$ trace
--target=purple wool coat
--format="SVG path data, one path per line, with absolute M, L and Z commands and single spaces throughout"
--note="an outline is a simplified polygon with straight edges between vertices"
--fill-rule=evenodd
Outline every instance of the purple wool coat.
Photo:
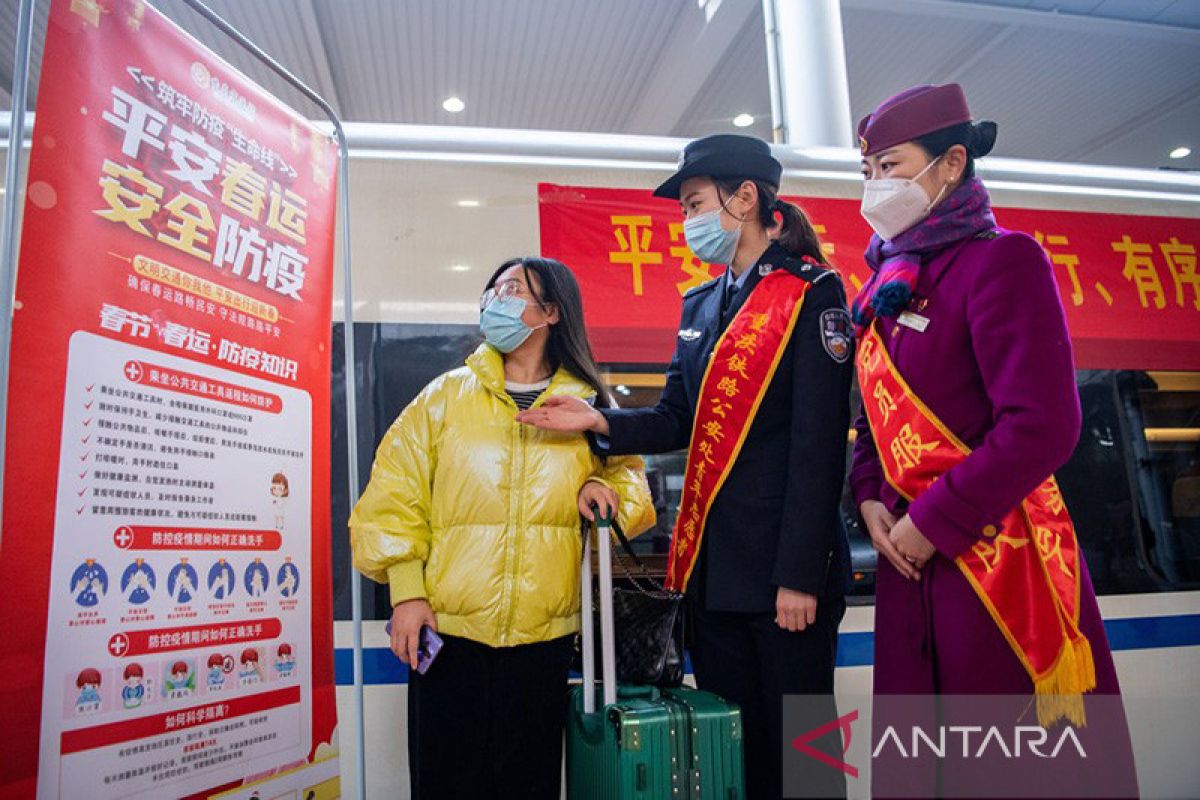
M 920 313 L 930 321 L 923 333 L 882 317 L 877 324 L 892 362 L 919 397 L 973 452 L 909 505 L 885 480 L 865 415 L 858 416 L 850 482 L 856 506 L 867 500 L 881 500 L 897 518 L 906 513 L 939 551 L 924 568 L 920 582 L 906 579 L 880 555 L 876 591 L 874 694 L 1033 694 L 1032 681 L 953 560 L 982 538 L 985 526 L 994 525 L 1071 456 L 1080 432 L 1081 415 L 1066 319 L 1051 266 L 1041 247 L 1027 234 L 997 229 L 995 238 L 974 238 L 953 244 L 922 266 L 913 302 L 926 301 Z M 1119 695 L 1119 684 L 1090 578 L 1083 564 L 1081 596 L 1081 629 L 1091 643 L 1098 685 L 1095 694 Z M 1129 741 L 1123 712 L 1102 724 L 1109 734 Z

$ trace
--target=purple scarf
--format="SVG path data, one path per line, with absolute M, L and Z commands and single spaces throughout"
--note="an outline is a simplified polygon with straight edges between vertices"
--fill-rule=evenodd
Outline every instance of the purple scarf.
M 855 299 L 852 314 L 857 333 L 860 337 L 870 326 L 876 316 L 895 317 L 908 306 L 916 285 L 921 264 L 948 246 L 996 226 L 987 191 L 977 176 L 964 181 L 935 208 L 929 217 L 887 242 L 873 234 L 865 254 L 866 261 L 874 274 Z

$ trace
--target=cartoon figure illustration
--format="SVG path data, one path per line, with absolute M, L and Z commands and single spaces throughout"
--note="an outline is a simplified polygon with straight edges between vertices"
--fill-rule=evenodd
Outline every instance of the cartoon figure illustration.
M 93 668 L 86 668 L 77 675 L 76 686 L 80 691 L 76 703 L 76 713 L 89 713 L 100 710 L 101 700 L 99 690 L 101 683 L 101 675 L 99 671 Z
M 77 604 L 83 607 L 94 607 L 106 593 L 108 582 L 107 573 L 100 564 L 93 559 L 89 558 L 74 571 L 70 581 L 71 593 Z
M 262 682 L 262 675 L 259 663 L 259 652 L 255 649 L 251 648 L 243 651 L 240 658 L 240 663 L 241 667 L 239 672 L 240 684 L 247 685 Z
M 261 558 L 255 558 L 252 564 L 247 567 L 244 577 L 245 588 L 250 597 L 256 598 L 264 595 L 268 587 L 269 581 L 269 573 L 265 565 L 261 563 Z
M 207 585 L 213 597 L 218 600 L 227 598 L 231 596 L 236 585 L 236 579 L 233 568 L 225 559 L 221 558 L 211 568 L 208 574 Z
M 179 604 L 185 604 L 191 602 L 195 594 L 198 583 L 198 578 L 195 568 L 187 563 L 186 556 L 169 572 L 167 587 L 169 595 Z
M 291 645 L 287 643 L 281 643 L 277 649 L 275 664 L 275 669 L 280 677 L 289 677 L 295 667 L 295 658 L 294 658 Z
M 143 682 L 144 678 L 143 668 L 137 663 L 129 663 L 122 674 L 126 685 L 122 688 L 121 695 L 124 708 L 129 709 L 140 707 L 146 692 Z
M 150 565 L 146 564 L 143 559 L 138 558 L 126 568 L 121 577 L 121 590 L 127 601 L 138 606 L 147 602 L 156 586 L 156 577 Z
M 210 655 L 207 661 L 207 686 L 209 691 L 217 691 L 224 688 L 225 682 L 225 669 L 224 671 L 225 656 L 219 653 L 215 653 Z
M 300 578 L 298 568 L 291 562 L 291 558 L 287 557 L 284 564 L 279 569 L 276 580 L 280 592 L 283 597 L 293 597 L 299 590 L 299 580 Z
M 187 661 L 175 661 L 171 666 L 168 676 L 164 682 L 164 694 L 169 697 L 176 698 L 189 696 L 195 690 L 195 677 Z
M 275 473 L 272 477 L 270 490 L 272 497 L 272 503 L 274 515 L 274 523 L 276 530 L 283 531 L 286 502 L 286 499 L 289 495 L 289 485 L 287 477 L 282 473 Z

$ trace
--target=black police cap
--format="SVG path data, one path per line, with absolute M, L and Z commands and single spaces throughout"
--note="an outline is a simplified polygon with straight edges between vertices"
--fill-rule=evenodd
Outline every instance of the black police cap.
M 782 172 L 782 165 L 771 155 L 768 143 L 754 137 L 732 134 L 717 134 L 692 141 L 684 148 L 676 173 L 654 191 L 654 196 L 679 199 L 681 184 L 688 179 L 695 177 L 736 178 L 760 180 L 778 188 Z

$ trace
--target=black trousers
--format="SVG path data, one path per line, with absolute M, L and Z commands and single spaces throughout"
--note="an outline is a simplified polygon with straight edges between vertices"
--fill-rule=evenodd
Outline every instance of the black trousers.
M 569 667 L 573 651 L 571 636 L 540 643 L 496 649 L 465 638 L 442 635 L 445 644 L 424 677 L 412 671 L 408 693 L 408 746 L 412 800 L 506 800 L 510 798 L 557 800 L 560 795 L 562 748 L 567 709 Z
M 816 622 L 801 632 L 787 632 L 775 623 L 773 613 L 712 612 L 693 601 L 694 639 L 692 661 L 698 687 L 739 705 L 742 711 L 748 800 L 775 800 L 782 797 L 783 750 L 790 744 L 783 737 L 783 696 L 789 694 L 827 695 L 832 712 L 838 626 L 845 612 L 845 600 L 840 598 L 819 599 Z M 844 796 L 844 782 L 837 778 L 831 786 L 814 794 Z M 789 738 L 804 732 L 789 732 Z

